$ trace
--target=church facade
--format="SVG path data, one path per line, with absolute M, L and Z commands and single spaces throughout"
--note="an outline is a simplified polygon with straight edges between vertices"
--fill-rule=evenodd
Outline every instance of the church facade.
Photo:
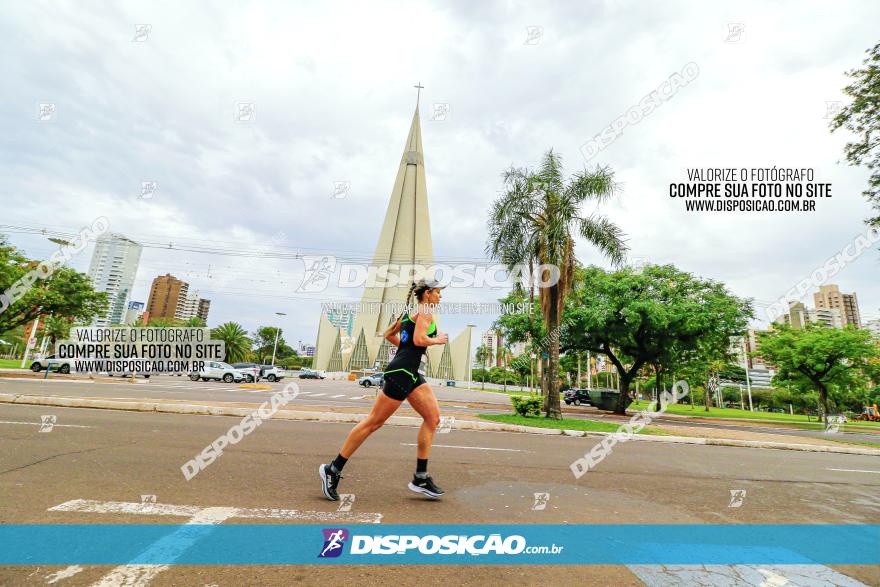
M 384 266 L 398 267 L 403 266 L 430 267 L 433 262 L 432 244 L 419 113 L 417 105 L 412 121 L 373 258 L 371 269 Z M 382 333 L 399 315 L 399 307 L 405 304 L 409 287 L 404 281 L 391 286 L 367 283 L 350 334 L 332 323 L 325 314 L 320 315 L 314 363 L 315 369 L 331 372 L 349 372 L 385 368 L 397 348 L 385 341 Z M 469 376 L 468 370 L 472 328 L 468 327 L 454 338 L 451 332 L 449 344 L 427 347 L 428 377 L 446 380 L 466 380 Z M 442 331 L 441 316 L 435 316 Z

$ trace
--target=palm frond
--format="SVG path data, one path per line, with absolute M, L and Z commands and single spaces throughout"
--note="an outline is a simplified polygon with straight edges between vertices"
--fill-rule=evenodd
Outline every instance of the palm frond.
M 623 232 L 618 226 L 605 216 L 594 214 L 589 217 L 580 219 L 579 230 L 580 235 L 597 248 L 612 261 L 613 265 L 618 266 L 622 264 L 629 249 L 626 243 Z

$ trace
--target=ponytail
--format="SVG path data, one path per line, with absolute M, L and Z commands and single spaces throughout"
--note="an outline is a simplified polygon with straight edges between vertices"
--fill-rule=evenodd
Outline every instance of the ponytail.
M 405 307 L 401 315 L 389 325 L 384 334 L 386 338 L 398 332 L 403 318 L 408 314 L 411 301 L 418 284 L 413 281 L 407 294 Z
M 410 304 L 413 296 L 418 284 L 416 282 L 412 282 L 406 298 L 406 306 L 408 307 Z

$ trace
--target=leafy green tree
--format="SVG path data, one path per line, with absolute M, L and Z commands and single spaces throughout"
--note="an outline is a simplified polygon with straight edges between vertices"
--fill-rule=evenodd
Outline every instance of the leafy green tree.
M 87 276 L 67 267 L 56 267 L 47 278 L 36 278 L 37 272 L 45 272 L 40 266 L 40 262 L 30 259 L 0 236 L 0 295 L 0 333 L 28 324 L 40 316 L 54 316 L 69 319 L 83 323 L 89 323 L 108 307 L 107 293 L 96 292 Z M 22 296 L 13 302 L 5 294 L 14 292 L 23 292 Z
M 561 419 L 558 373 L 559 339 L 566 296 L 570 290 L 576 265 L 574 251 L 575 235 L 585 239 L 615 264 L 621 263 L 627 250 L 621 229 L 606 217 L 596 214 L 585 217 L 581 215 L 581 208 L 589 203 L 602 203 L 614 196 L 617 189 L 612 172 L 606 168 L 580 172 L 566 182 L 560 156 L 550 149 L 537 170 L 509 168 L 503 176 L 505 192 L 494 204 L 490 213 L 486 251 L 490 256 L 511 268 L 523 265 L 540 270 L 539 297 L 543 318 L 549 332 L 547 368 L 542 386 L 545 402 L 545 414 L 548 418 Z
M 482 345 L 478 346 L 475 352 L 475 357 L 477 362 L 485 367 L 489 362 L 492 356 L 491 349 L 485 345 L 481 344 Z
M 43 335 L 49 338 L 51 348 L 54 344 L 57 340 L 65 340 L 69 338 L 69 333 L 71 328 L 72 320 L 68 318 L 57 316 L 52 316 L 43 321 L 42 328 Z
M 843 107 L 830 123 L 832 132 L 842 127 L 856 135 L 858 140 L 845 144 L 844 155 L 849 164 L 855 166 L 863 165 L 871 172 L 868 182 L 868 187 L 863 193 L 876 210 L 880 213 L 880 42 L 866 52 L 867 56 L 863 61 L 863 67 L 845 73 L 853 81 L 843 89 L 844 93 L 852 99 L 851 103 Z M 880 214 L 867 222 L 874 225 L 880 225 Z
M 252 341 L 247 337 L 247 333 L 241 325 L 233 322 L 227 322 L 212 330 L 212 339 L 224 340 L 226 355 L 225 360 L 230 363 L 243 362 L 251 350 Z
M 202 328 L 207 326 L 205 320 L 198 316 L 194 316 L 184 321 L 182 325 L 189 328 Z
M 812 389 L 817 391 L 823 418 L 827 418 L 829 411 L 829 391 L 835 388 L 840 389 L 864 385 L 866 380 L 877 377 L 879 373 L 873 361 L 880 355 L 880 349 L 867 330 L 858 329 L 851 325 L 844 328 L 829 328 L 811 323 L 802 328 L 797 329 L 785 324 L 775 324 L 772 330 L 758 333 L 760 357 L 777 367 L 778 371 L 773 380 L 774 385 L 787 385 L 802 392 Z
M 253 334 L 253 355 L 254 361 L 261 364 L 270 362 L 274 351 L 275 353 L 276 361 L 281 360 L 289 356 L 295 352 L 285 341 L 283 335 L 283 330 L 277 327 L 271 326 L 264 326 L 258 328 Z M 275 347 L 276 334 L 278 335 L 277 344 L 277 350 Z
M 752 313 L 751 303 L 730 294 L 721 282 L 697 278 L 670 265 L 649 265 L 640 271 L 625 268 L 612 273 L 593 266 L 579 271 L 567 313 L 567 327 L 563 332 L 563 345 L 566 350 L 587 351 L 605 354 L 617 369 L 620 393 L 614 413 L 624 415 L 631 381 L 644 365 L 669 362 L 676 353 L 712 348 L 744 330 Z

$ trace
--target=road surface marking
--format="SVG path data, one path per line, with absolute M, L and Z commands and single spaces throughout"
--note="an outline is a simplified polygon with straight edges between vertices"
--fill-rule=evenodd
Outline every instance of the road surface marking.
M 312 393 L 311 395 L 314 397 L 323 396 L 328 395 L 325 393 Z
M 86 513 L 162 515 L 170 516 L 193 517 L 206 508 L 191 506 L 152 503 L 101 501 L 76 499 L 51 507 L 48 511 L 60 511 Z M 351 523 L 380 523 L 383 514 L 364 512 L 331 512 L 292 510 L 271 508 L 235 508 L 235 514 L 231 517 L 264 519 L 313 520 L 317 522 L 340 521 Z
M 478 450 L 499 451 L 516 452 L 528 452 L 519 449 L 497 448 L 484 447 L 468 446 L 446 445 L 438 444 L 432 444 L 432 447 L 451 448 L 467 449 Z M 401 443 L 401 445 L 408 446 L 419 446 L 414 443 Z
M 53 584 L 60 580 L 71 577 L 85 569 L 78 565 L 72 565 L 57 572 L 46 576 L 47 584 Z
M 825 566 L 817 565 L 627 565 L 628 569 L 634 573 L 647 587 L 668 587 L 684 585 L 739 585 L 761 587 L 832 585 L 840 587 L 867 587 L 862 583 Z
M 194 543 L 208 531 L 203 526 L 220 524 L 231 517 L 235 516 L 237 512 L 236 508 L 213 507 L 199 510 L 181 527 L 150 545 L 145 551 L 139 554 L 136 558 L 152 559 L 169 557 L 173 560 Z M 121 585 L 138 587 L 147 585 L 157 575 L 171 566 L 167 564 L 130 564 L 118 566 L 91 587 L 115 587 Z M 193 530 L 185 527 L 191 525 L 200 525 L 199 529 Z
M 41 426 L 44 424 L 40 422 L 31 422 L 9 421 L 0 421 L 0 424 L 21 424 L 30 425 Z M 93 428 L 92 426 L 76 425 L 57 424 L 53 424 L 53 427 L 64 427 L 87 428 Z
M 880 471 L 870 470 L 865 470 L 843 469 L 833 468 L 829 468 L 826 470 L 835 471 L 848 472 L 871 473 L 880 474 Z
M 331 396 L 331 400 L 332 399 L 343 397 L 347 397 L 343 394 L 341 394 L 337 395 Z
M 47 511 L 58 511 L 88 513 L 162 515 L 189 517 L 189 521 L 169 535 L 158 540 L 135 558 L 148 560 L 176 558 L 208 531 L 203 526 L 220 524 L 231 518 L 251 518 L 264 519 L 307 520 L 323 523 L 381 523 L 382 514 L 362 512 L 325 512 L 262 508 L 202 507 L 142 502 L 107 502 L 77 499 L 52 507 Z M 132 587 L 144 587 L 161 572 L 170 568 L 170 564 L 128 564 L 118 566 L 91 587 L 115 587 L 121 585 Z M 185 526 L 199 525 L 199 529 L 190 529 Z M 72 567 L 64 570 L 69 572 Z

